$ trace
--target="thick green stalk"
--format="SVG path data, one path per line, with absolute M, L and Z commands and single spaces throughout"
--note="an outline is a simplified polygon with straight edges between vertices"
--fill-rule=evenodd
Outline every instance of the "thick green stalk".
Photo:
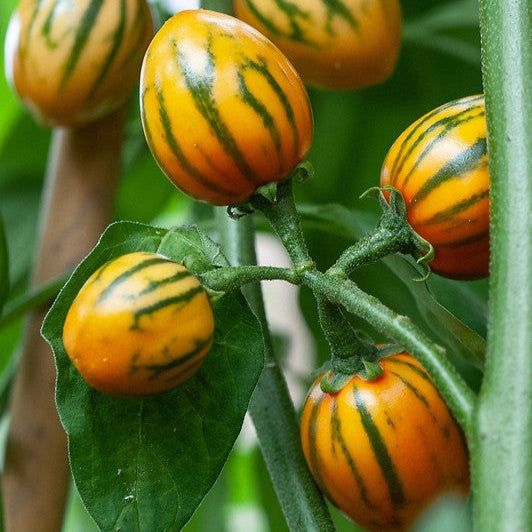
M 271 336 L 268 329 L 260 284 L 246 286 L 243 292 L 260 322 L 264 333 L 265 365 L 250 404 L 249 411 L 256 429 L 261 449 L 273 483 L 290 530 L 305 532 L 334 532 L 334 527 L 322 496 L 312 478 L 306 465 L 300 444 L 299 429 L 294 408 L 284 378 L 275 358 Z M 218 225 L 221 229 L 223 248 L 230 261 L 234 264 L 256 264 L 254 234 L 251 216 L 247 216 L 236 222 L 228 218 L 224 211 L 219 210 Z
M 473 483 L 476 527 L 481 532 L 522 531 L 531 530 L 532 518 L 532 224 L 532 11 L 530 0 L 480 0 L 481 29 L 491 188 L 491 217 L 490 312 L 486 369 L 480 393 L 473 442 Z

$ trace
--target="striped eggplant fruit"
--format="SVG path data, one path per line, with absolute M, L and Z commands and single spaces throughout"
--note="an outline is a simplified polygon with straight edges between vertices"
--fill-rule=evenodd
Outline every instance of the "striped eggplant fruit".
M 383 163 L 381 174 L 381 186 L 391 185 L 401 192 L 406 203 L 408 221 L 414 230 L 434 246 L 435 255 L 429 266 L 433 271 L 443 276 L 458 279 L 475 279 L 487 276 L 489 271 L 489 177 L 484 99 L 481 94 L 447 103 L 426 114 L 410 126 L 399 136 L 390 149 Z
M 153 35 L 153 24 L 150 9 L 146 0 L 22 0 L 11 18 L 6 38 L 6 68 L 7 76 L 21 100 L 38 121 L 46 125 L 74 127 L 90 122 L 107 114 L 119 107 L 129 98 L 137 85 L 143 55 Z
M 214 329 L 214 318 L 209 299 L 199 280 L 183 266 L 157 254 L 141 252 L 134 252 L 119 257 L 105 264 L 90 276 L 72 303 L 64 323 L 63 342 L 66 352 L 84 379 L 97 390 L 114 396 L 144 396 L 172 389 L 188 379 L 198 370 L 212 345 Z
M 324 393 L 320 386 L 321 376 L 313 384 L 306 398 L 301 418 L 301 439 L 304 453 L 309 469 L 324 494 L 346 515 L 360 526 L 370 531 L 385 532 L 408 530 L 422 511 L 438 496 L 448 492 L 465 493 L 469 490 L 468 454 L 463 435 L 431 380 L 419 362 L 407 352 L 381 358 L 379 363 L 383 370 L 382 375 L 372 382 L 355 375 L 338 393 Z
M 194 198 L 216 205 L 234 205 L 248 199 L 259 186 L 284 179 L 307 155 L 312 140 L 313 124 L 309 99 L 302 81 L 285 56 L 267 39 L 245 23 L 230 16 L 206 10 L 186 10 L 175 15 L 166 22 L 155 36 L 146 53 L 141 74 L 140 101 L 142 121 L 147 142 L 154 157 L 165 174 L 180 190 Z
M 401 38 L 401 8 L 398 0 L 294 0 L 287 2 L 276 0 L 234 0 L 233 5 L 237 16 L 260 31 L 275 43 L 292 62 L 307 84 L 328 89 L 352 89 L 375 85 L 388 79 L 395 67 L 399 53 Z

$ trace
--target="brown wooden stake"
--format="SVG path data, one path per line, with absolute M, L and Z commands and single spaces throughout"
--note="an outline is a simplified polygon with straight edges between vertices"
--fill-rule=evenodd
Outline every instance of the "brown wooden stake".
M 10 423 L 2 482 L 5 524 L 7 532 L 57 532 L 61 529 L 69 481 L 66 436 L 58 418 L 54 396 L 55 384 L 55 367 L 50 348 L 40 336 L 40 328 L 47 309 L 43 309 L 29 316 L 22 347 L 22 354 L 13 389 L 10 412 Z M 111 218 L 115 190 L 120 168 L 120 158 L 126 112 L 121 110 L 97 122 L 79 129 L 57 129 L 53 134 L 41 212 L 40 229 L 32 285 L 38 285 L 74 267 L 94 245 Z

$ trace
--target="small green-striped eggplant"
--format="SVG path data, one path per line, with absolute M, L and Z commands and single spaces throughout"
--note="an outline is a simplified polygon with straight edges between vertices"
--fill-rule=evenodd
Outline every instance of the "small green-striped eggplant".
M 233 17 L 207 10 L 187 10 L 178 13 L 166 21 L 152 41 L 145 55 L 141 74 L 140 95 L 141 118 L 148 145 L 159 166 L 174 185 L 193 198 L 215 205 L 235 205 L 248 199 L 260 186 L 283 180 L 307 155 L 312 140 L 313 126 L 311 107 L 306 90 L 298 74 L 285 56 L 267 39 L 252 27 Z
M 478 95 L 460 99 L 443 105 L 426 114 L 411 125 L 399 136 L 390 149 L 383 163 L 381 174 L 381 187 L 391 185 L 402 193 L 405 201 L 408 221 L 415 232 L 433 245 L 434 257 L 429 264 L 433 271 L 445 277 L 468 280 L 486 277 L 489 271 L 489 195 L 490 183 L 488 165 L 484 96 Z
M 200 281 L 182 265 L 155 253 L 135 252 L 117 257 L 103 265 L 90 276 L 75 298 L 68 312 L 63 329 L 63 344 L 69 357 L 87 383 L 101 392 L 116 396 L 145 396 L 172 389 L 191 377 L 199 368 L 212 346 L 214 327 L 214 318 L 209 299 Z
M 153 24 L 150 9 L 146 0 L 21 0 L 11 19 L 6 37 L 5 56 L 7 76 L 21 100 L 39 122 L 52 126 L 78 127 L 97 119 L 116 109 L 128 99 L 137 84 L 143 56 L 153 34 Z
M 329 89 L 354 89 L 382 83 L 389 78 L 397 62 L 401 40 L 401 16 L 400 1 L 393 0 L 293 0 L 289 2 L 276 0 L 232 0 L 236 16 L 253 26 L 275 43 L 292 62 L 306 83 L 313 86 Z
M 355 374 L 338 393 L 323 392 L 321 384 L 322 376 L 318 377 L 309 391 L 303 409 L 301 423 L 301 441 L 308 467 L 321 490 L 342 512 L 363 528 L 375 532 L 396 532 L 408 530 L 422 511 L 438 496 L 448 492 L 467 493 L 469 489 L 468 454 L 463 434 L 425 370 L 418 361 L 406 352 L 381 358 L 378 362 L 382 369 L 382 374 L 374 380 L 365 380 Z

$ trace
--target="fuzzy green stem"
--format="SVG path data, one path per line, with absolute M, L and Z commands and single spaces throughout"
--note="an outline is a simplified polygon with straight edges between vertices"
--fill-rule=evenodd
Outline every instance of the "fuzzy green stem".
M 323 375 L 320 385 L 323 393 L 337 393 L 346 385 L 353 375 L 360 374 L 365 374 L 365 364 L 367 360 L 376 360 L 377 349 L 374 344 L 362 340 L 353 328 L 344 313 L 342 307 L 330 301 L 320 293 L 315 293 L 317 302 L 320 325 L 329 344 L 331 353 L 330 370 Z
M 298 424 L 294 408 L 281 370 L 276 360 L 266 318 L 260 285 L 254 284 L 245 287 L 244 294 L 262 326 L 264 338 L 265 366 L 250 403 L 249 410 L 257 432 L 261 449 L 274 486 L 290 530 L 296 531 L 303 530 L 311 532 L 334 532 L 335 529 L 322 496 L 310 474 L 301 449 Z M 247 216 L 236 222 L 228 218 L 224 212 L 218 211 L 218 225 L 221 229 L 222 245 L 230 261 L 234 264 L 256 264 L 254 241 L 253 222 L 251 216 Z
M 237 290 L 246 285 L 255 282 L 269 280 L 284 280 L 292 284 L 299 284 L 298 279 L 298 274 L 293 269 L 265 266 L 248 265 L 214 269 L 207 272 L 201 275 L 202 284 L 212 290 L 224 292 L 229 292 Z
M 254 197 L 252 203 L 253 207 L 262 212 L 269 222 L 286 249 L 292 262 L 293 266 L 296 270 L 303 270 L 314 267 L 314 262 L 309 255 L 302 230 L 299 213 L 298 213 L 294 202 L 291 179 L 287 179 L 277 185 L 277 200 L 272 202 L 260 196 Z
M 316 295 L 320 324 L 331 349 L 331 362 L 332 370 L 341 372 L 354 374 L 363 369 L 363 358 L 372 358 L 376 351 L 375 346 L 366 341 L 362 340 L 356 332 L 340 307 L 336 304 L 330 302 L 327 298 L 320 294 Z
M 410 254 L 416 258 L 422 257 L 419 262 L 429 261 L 433 256 L 433 247 L 415 232 L 408 222 L 406 208 L 403 197 L 399 191 L 388 186 L 384 189 L 371 189 L 365 194 L 377 196 L 381 205 L 383 212 L 374 230 L 362 238 L 355 244 L 344 251 L 333 266 L 329 269 L 329 273 L 342 276 L 348 276 L 358 268 L 366 264 L 371 263 L 395 253 Z M 384 195 L 384 190 L 390 188 L 389 195 L 389 202 Z
M 354 329 L 342 310 L 337 304 L 333 304 L 320 294 L 316 295 L 320 324 L 331 350 L 332 367 L 334 371 L 350 374 L 355 374 L 362 370 L 364 366 L 363 361 L 374 360 L 377 350 L 373 344 L 361 338 Z M 231 292 L 242 288 L 251 283 L 267 280 L 283 280 L 296 285 L 302 284 L 302 273 L 286 268 L 250 265 L 248 266 L 233 266 L 211 270 L 201 275 L 202 282 L 206 288 L 216 292 Z M 254 297 L 252 293 L 248 297 Z
M 398 315 L 384 305 L 376 298 L 360 290 L 352 281 L 324 274 L 315 270 L 308 270 L 303 273 L 304 281 L 314 292 L 321 294 L 333 302 L 343 306 L 348 311 L 360 317 L 404 347 L 424 365 L 443 395 L 457 420 L 467 434 L 470 428 L 475 396 L 445 355 L 444 349 L 434 343 L 405 316 Z
M 484 378 L 480 392 L 472 443 L 474 510 L 476 528 L 485 532 L 529 530 L 532 522 L 532 293 L 532 23 L 530 0 L 480 0 L 480 15 L 490 174 L 491 244 L 488 332 L 488 345 Z
M 296 271 L 300 272 L 315 269 L 315 265 L 308 252 L 301 225 L 300 218 L 293 197 L 292 179 L 287 179 L 277 185 L 277 201 L 271 202 L 258 196 L 254 203 L 254 207 L 260 209 L 267 219 L 287 250 Z M 355 373 L 362 369 L 362 356 L 370 356 L 374 350 L 364 342 L 360 340 L 339 307 L 329 302 L 322 296 L 317 293 L 317 299 L 320 323 L 322 329 L 331 348 L 332 368 L 347 373 Z
M 291 182 L 283 182 L 276 203 L 263 202 L 253 206 L 262 210 L 287 249 L 295 267 L 299 264 L 306 266 L 300 270 L 304 284 L 333 303 L 343 306 L 348 311 L 360 317 L 403 346 L 424 365 L 445 398 L 457 420 L 467 434 L 470 428 L 475 396 L 445 355 L 445 350 L 433 342 L 405 316 L 399 316 L 384 305 L 376 298 L 363 292 L 351 281 L 340 275 L 323 274 L 316 269 L 308 254 L 301 228 L 299 215 L 295 207 L 291 190 Z M 394 201 L 389 202 L 393 211 L 399 213 L 403 209 L 402 198 L 397 194 Z M 290 230 L 294 230 L 294 238 L 290 238 Z
M 374 232 L 368 234 L 344 251 L 333 266 L 329 269 L 329 273 L 351 275 L 354 271 L 362 266 L 376 261 L 389 255 L 397 253 L 412 253 L 416 250 L 410 246 L 410 231 L 403 227 L 396 228 L 386 225 L 382 225 L 376 228 Z

